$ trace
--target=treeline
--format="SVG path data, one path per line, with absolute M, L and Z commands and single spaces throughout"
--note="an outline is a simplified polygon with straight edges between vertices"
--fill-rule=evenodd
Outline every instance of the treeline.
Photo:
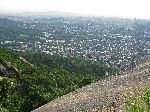
M 15 74 L 10 74 L 4 77 L 0 77 L 0 111 L 9 112 L 9 111 L 14 112 L 28 112 L 41 106 L 58 97 L 75 90 L 76 89 L 96 81 L 100 80 L 106 73 L 110 75 L 119 73 L 118 70 L 107 67 L 104 63 L 100 62 L 94 62 L 89 60 L 74 58 L 65 58 L 55 55 L 51 56 L 43 53 L 25 52 L 11 51 L 13 50 L 0 48 L 0 59 L 6 61 L 10 64 L 17 69 L 20 74 L 20 78 L 18 80 L 15 76 Z
M 119 71 L 116 69 L 114 69 L 105 65 L 102 61 L 95 61 L 87 59 L 80 58 L 74 57 L 62 57 L 56 54 L 57 55 L 49 55 L 39 52 L 34 52 L 36 53 L 30 52 L 26 52 L 24 55 L 24 56 L 29 62 L 39 65 L 49 67 L 47 68 L 52 69 L 56 68 L 59 69 L 63 69 L 70 72 L 70 73 L 83 74 L 90 74 L 102 77 L 103 76 L 105 76 L 106 72 L 109 74 L 114 75 Z

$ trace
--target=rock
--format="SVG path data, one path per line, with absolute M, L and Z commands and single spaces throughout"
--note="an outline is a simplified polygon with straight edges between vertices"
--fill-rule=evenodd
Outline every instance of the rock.
M 0 76 L 6 76 L 7 77 L 12 74 L 15 74 L 16 78 L 19 79 L 20 79 L 20 75 L 17 69 L 11 65 L 5 60 L 1 60 L 0 58 Z

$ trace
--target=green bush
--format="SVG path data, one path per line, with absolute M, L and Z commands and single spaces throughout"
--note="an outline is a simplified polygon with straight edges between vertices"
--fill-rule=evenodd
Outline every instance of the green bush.
M 141 96 L 138 100 L 138 98 L 134 98 L 130 101 L 126 102 L 126 112 L 150 112 L 150 88 L 146 89 L 147 90 L 143 93 L 142 98 Z
M 150 108 L 150 89 L 148 89 L 145 93 L 143 97 L 145 102 L 146 102 L 146 103 Z

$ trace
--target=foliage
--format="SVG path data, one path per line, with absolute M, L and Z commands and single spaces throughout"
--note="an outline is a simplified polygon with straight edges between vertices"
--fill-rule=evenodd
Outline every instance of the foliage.
M 150 89 L 148 89 L 145 93 L 143 99 L 144 97 L 144 100 L 150 108 Z
M 86 85 L 101 79 L 102 76 L 104 76 L 106 70 L 109 74 L 113 73 L 117 73 L 117 70 L 107 67 L 104 63 L 98 62 L 93 62 L 88 60 L 73 58 L 63 58 L 59 56 L 53 56 L 45 54 L 30 52 L 23 52 L 13 51 L 9 49 L 0 48 L 0 59 L 9 62 L 13 67 L 17 68 L 17 69 L 20 74 L 20 80 L 12 76 L 15 74 L 10 74 L 5 77 L 1 77 L 0 80 L 0 111 L 5 112 L 9 111 L 14 112 L 30 112 L 30 111 L 39 107 L 47 103 L 55 98 L 63 95 L 72 91 L 73 91 L 78 88 Z M 18 57 L 22 57 L 25 61 L 22 60 Z
M 119 74 L 119 71 L 116 69 L 109 67 L 106 66 L 103 62 L 99 61 L 94 61 L 86 59 L 73 57 L 61 57 L 57 55 L 49 55 L 38 52 L 33 53 L 29 52 L 31 53 L 27 55 L 26 54 L 24 55 L 26 59 L 28 59 L 29 62 L 42 65 L 43 67 L 43 65 L 51 69 L 51 68 L 53 69 L 54 68 L 63 69 L 72 73 L 83 74 L 88 74 L 97 75 L 102 77 L 103 76 L 108 72 L 108 74 L 114 75 Z
M 145 92 L 144 92 L 142 96 L 137 96 L 140 98 L 135 97 L 137 98 L 134 98 L 130 101 L 126 102 L 126 111 L 129 112 L 150 112 L 150 90 L 148 87 Z

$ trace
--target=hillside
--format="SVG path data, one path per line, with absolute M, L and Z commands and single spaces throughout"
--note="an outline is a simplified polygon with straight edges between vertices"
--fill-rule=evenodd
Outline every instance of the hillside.
M 81 88 L 73 92 L 58 98 L 51 102 L 33 111 L 34 112 L 107 112 L 126 112 L 130 112 L 126 110 L 124 110 L 125 102 L 132 99 L 137 93 L 139 96 L 140 92 L 145 91 L 145 87 L 150 86 L 150 82 L 149 80 L 150 76 L 150 72 L 149 70 L 150 66 L 150 62 L 149 60 L 146 62 L 142 62 L 144 63 L 140 64 L 131 70 L 125 72 L 121 75 L 117 76 L 111 76 L 92 84 Z M 131 110 L 134 112 L 143 112 L 144 110 L 143 111 L 139 110 Z M 148 96 L 149 98 L 149 93 Z
M 84 86 L 97 81 L 104 77 L 105 77 L 106 73 L 108 75 L 115 75 L 119 73 L 120 72 L 116 69 L 112 69 L 111 67 L 107 67 L 104 63 L 100 62 L 93 61 L 80 58 L 70 58 L 72 57 L 64 58 L 57 55 L 50 55 L 38 52 L 20 52 L 9 49 L 0 48 L 0 104 L 0 111 L 9 112 L 9 111 L 14 112 L 29 112 L 45 104 L 58 97 L 73 91 Z

